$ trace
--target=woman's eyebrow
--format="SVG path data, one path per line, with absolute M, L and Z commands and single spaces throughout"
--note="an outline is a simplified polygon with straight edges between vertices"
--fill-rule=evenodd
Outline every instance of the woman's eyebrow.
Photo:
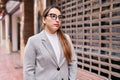
M 57 15 L 56 13 L 50 12 L 52 13 L 47 13 L 50 14 L 56 14 Z M 61 15 L 63 14 L 59 14 Z M 58 16 L 59 16 L 59 15 L 58 15 Z

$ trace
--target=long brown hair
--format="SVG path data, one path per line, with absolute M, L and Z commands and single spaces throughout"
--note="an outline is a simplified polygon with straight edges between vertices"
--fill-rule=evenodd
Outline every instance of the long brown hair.
M 64 55 L 67 61 L 70 62 L 72 61 L 72 52 L 71 52 L 71 47 L 70 47 L 70 44 L 69 41 L 67 39 L 64 33 L 62 32 L 60 28 L 57 30 L 57 33 L 62 47 Z M 42 19 L 45 19 L 49 11 L 53 8 L 55 8 L 58 9 L 61 12 L 60 8 L 58 6 L 53 5 L 46 8 L 44 11 L 42 15 Z M 42 22 L 42 28 L 44 28 L 44 23 Z M 43 21 L 43 20 L 42 20 Z

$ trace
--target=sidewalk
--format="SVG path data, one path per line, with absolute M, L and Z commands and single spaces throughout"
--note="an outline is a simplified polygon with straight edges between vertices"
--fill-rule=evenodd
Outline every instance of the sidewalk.
M 20 61 L 20 53 L 19 52 L 15 52 L 10 54 L 6 53 L 6 51 L 0 47 L 0 80 L 23 80 L 23 72 L 22 69 L 23 71 Z M 104 79 L 99 77 L 91 74 L 82 70 L 78 69 L 78 77 L 77 75 L 78 80 L 106 80 Z
M 23 76 L 22 69 L 20 61 L 20 57 L 19 53 L 16 52 L 14 53 L 9 54 L 5 52 L 5 50 L 0 47 L 0 80 L 23 80 Z
M 79 69 L 78 70 L 78 77 L 77 75 L 78 80 L 108 80 L 106 79 L 105 79 L 96 75 L 94 75 L 89 72 Z

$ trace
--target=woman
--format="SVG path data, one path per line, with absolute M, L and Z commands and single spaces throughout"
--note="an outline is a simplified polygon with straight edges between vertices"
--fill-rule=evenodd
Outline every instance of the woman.
M 61 12 L 59 8 L 56 6 L 51 6 L 47 8 L 46 8 L 42 15 L 43 29 L 40 33 L 33 36 L 29 38 L 27 44 L 25 48 L 24 59 L 24 80 L 76 80 L 77 70 L 77 58 L 75 53 L 69 36 L 68 35 L 63 33 L 60 29 L 62 18 Z

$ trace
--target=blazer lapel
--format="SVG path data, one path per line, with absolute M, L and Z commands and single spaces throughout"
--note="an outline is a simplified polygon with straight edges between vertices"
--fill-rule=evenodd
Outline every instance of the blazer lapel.
M 56 62 L 54 63 L 58 65 L 56 55 L 55 57 L 55 53 L 51 44 L 46 35 L 44 31 L 43 30 L 41 36 L 42 34 L 42 43 L 45 47 L 46 49 L 49 53 L 49 54 L 51 57 L 53 61 L 54 62 Z

